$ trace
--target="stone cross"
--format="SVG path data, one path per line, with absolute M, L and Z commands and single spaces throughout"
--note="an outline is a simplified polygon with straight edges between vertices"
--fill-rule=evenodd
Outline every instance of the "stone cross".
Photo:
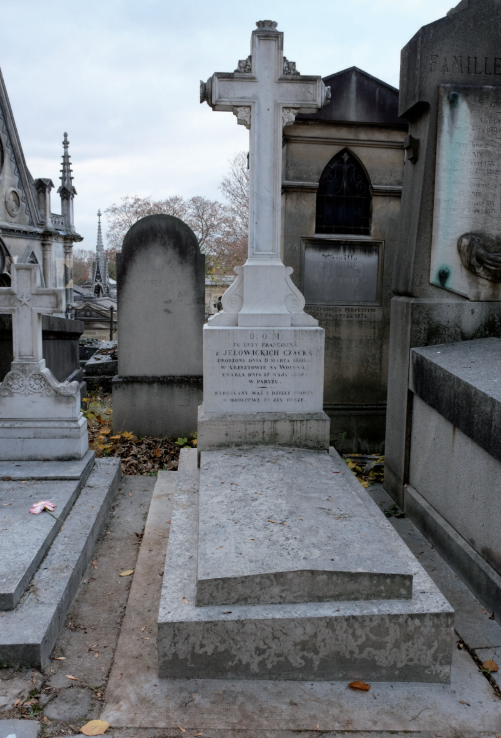
M 38 362 L 43 359 L 42 344 L 42 332 L 41 315 L 45 314 L 62 311 L 63 298 L 61 290 L 40 287 L 40 270 L 38 265 L 23 263 L 12 265 L 11 277 L 12 281 L 11 287 L 0 288 L 0 313 L 12 313 L 13 353 L 13 362 Z
M 233 73 L 216 73 L 205 83 L 201 82 L 201 102 L 206 101 L 213 110 L 234 112 L 239 122 L 250 130 L 249 155 L 250 184 L 248 260 L 243 268 L 237 268 L 238 277 L 223 299 L 224 312 L 212 318 L 211 323 L 245 326 L 271 325 L 282 326 L 291 325 L 291 313 L 302 313 L 304 299 L 288 277 L 292 270 L 284 268 L 280 256 L 282 147 L 282 127 L 294 122 L 297 112 L 312 113 L 318 111 L 330 97 L 330 89 L 323 84 L 321 77 L 299 75 L 294 62 L 289 62 L 283 55 L 283 33 L 276 30 L 277 22 L 258 21 L 251 40 L 251 55 L 238 63 L 238 69 Z M 299 324 L 312 324 L 303 319 Z

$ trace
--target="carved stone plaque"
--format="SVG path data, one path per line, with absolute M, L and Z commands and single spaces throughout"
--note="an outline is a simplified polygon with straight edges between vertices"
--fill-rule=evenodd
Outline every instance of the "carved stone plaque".
M 378 304 L 379 296 L 381 242 L 367 241 L 335 241 L 318 239 L 305 242 L 304 255 L 304 294 L 307 304 L 356 304 L 361 303 Z
M 501 87 L 487 86 L 443 85 L 439 89 L 439 115 L 438 122 L 436 172 L 430 276 L 431 283 L 474 300 L 484 301 L 501 300 Z

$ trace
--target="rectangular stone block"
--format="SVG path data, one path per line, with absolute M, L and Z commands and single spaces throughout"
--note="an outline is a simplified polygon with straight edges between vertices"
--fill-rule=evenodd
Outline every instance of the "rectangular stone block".
M 408 599 L 412 597 L 413 569 L 401 560 L 398 551 L 374 522 L 373 517 L 344 479 L 351 471 L 337 472 L 328 453 L 295 449 L 243 448 L 201 453 L 199 506 L 198 567 L 196 595 L 196 606 L 253 604 L 258 605 L 355 600 Z
M 87 422 L 81 413 L 76 419 L 38 419 L 0 419 L 0 460 L 24 460 L 29 461 L 50 459 L 54 461 L 76 460 L 83 459 L 88 451 L 88 445 Z
M 204 326 L 204 413 L 314 413 L 323 411 L 324 331 L 320 328 L 272 328 L 209 327 Z
M 327 450 L 329 446 L 330 432 L 330 421 L 325 412 L 305 413 L 205 413 L 203 404 L 199 409 L 198 422 L 198 450 L 203 451 L 243 444 L 258 445 L 282 445 Z

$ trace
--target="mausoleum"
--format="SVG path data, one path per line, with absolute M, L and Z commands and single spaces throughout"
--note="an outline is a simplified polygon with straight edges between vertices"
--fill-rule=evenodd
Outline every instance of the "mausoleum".
M 391 286 L 404 166 L 404 142 L 408 123 L 398 115 L 398 90 L 357 68 L 353 67 L 322 79 L 331 89 L 331 100 L 316 113 L 297 115 L 294 123 L 284 128 L 282 199 L 282 250 L 284 263 L 293 268 L 292 280 L 305 296 L 307 310 L 325 331 L 324 409 L 331 419 L 331 437 L 338 449 L 379 452 L 384 448 Z

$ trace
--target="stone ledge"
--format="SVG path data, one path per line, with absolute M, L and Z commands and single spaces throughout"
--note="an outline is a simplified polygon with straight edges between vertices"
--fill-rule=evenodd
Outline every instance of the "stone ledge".
M 10 664 L 27 664 L 44 670 L 48 665 L 50 656 L 71 603 L 76 593 L 97 541 L 103 530 L 121 474 L 120 459 L 99 459 L 96 464 L 65 522 L 64 537 L 58 535 L 34 577 L 28 591 L 14 610 L 6 612 L 1 621 L 0 642 L 0 661 Z
M 457 343 L 430 346 L 411 349 L 411 360 L 409 386 L 414 393 L 496 459 L 501 462 L 501 360 L 501 338 L 485 338 Z
M 205 413 L 201 404 L 198 415 L 198 450 L 205 451 L 235 445 L 266 445 L 291 446 L 321 450 L 328 450 L 330 439 L 330 420 L 325 412 L 303 413 Z

